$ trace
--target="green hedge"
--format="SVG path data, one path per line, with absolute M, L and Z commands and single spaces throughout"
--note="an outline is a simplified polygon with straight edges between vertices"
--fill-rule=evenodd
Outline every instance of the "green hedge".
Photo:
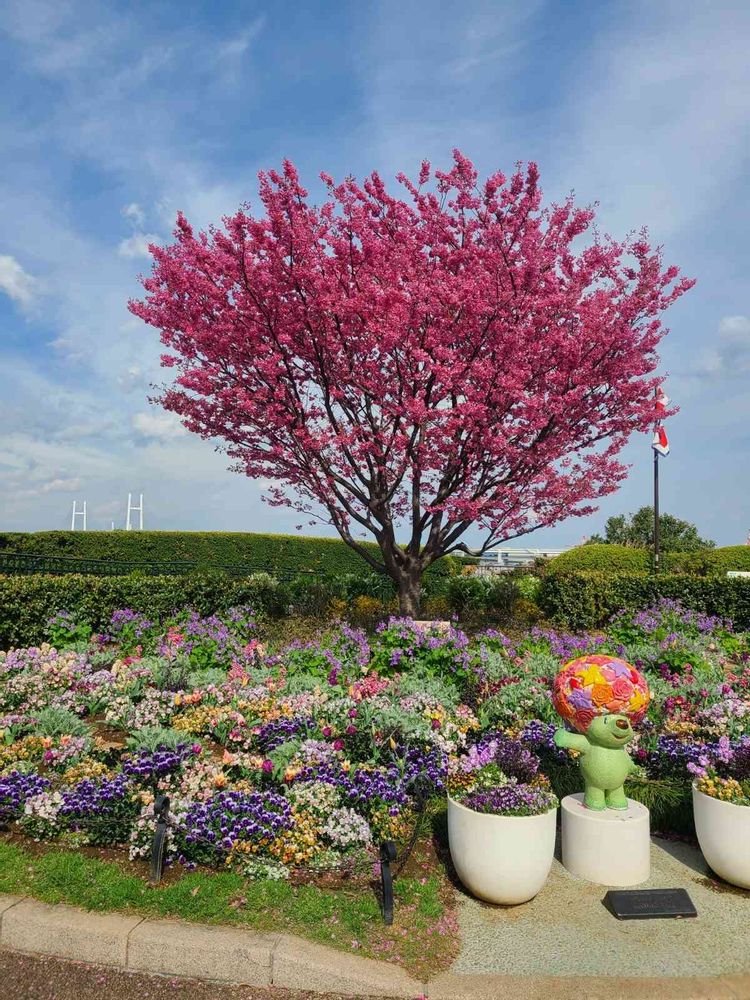
M 750 579 L 666 573 L 655 575 L 639 573 L 578 572 L 565 574 L 549 574 L 542 580 L 536 600 L 547 617 L 574 630 L 599 628 L 616 612 L 624 608 L 636 610 L 648 607 L 663 597 L 677 599 L 692 609 L 732 619 L 738 629 L 750 629 Z
M 106 577 L 71 575 L 0 576 L 0 649 L 37 644 L 46 638 L 46 622 L 58 610 L 67 610 L 78 613 L 96 630 L 104 629 L 115 609 L 129 607 L 150 616 L 164 616 L 187 605 L 206 615 L 240 605 L 250 605 L 257 611 L 274 617 L 285 611 L 289 596 L 286 590 L 265 574 L 239 579 L 207 574 L 194 574 L 187 577 L 149 577 L 134 573 L 127 576 Z
M 611 544 L 588 544 L 571 549 L 549 561 L 546 567 L 547 573 L 560 574 L 583 571 L 623 572 L 628 573 L 649 572 L 652 567 L 652 553 L 647 549 Z M 666 572 L 702 575 L 724 575 L 731 570 L 750 571 L 750 545 L 740 545 L 690 552 L 662 552 L 662 567 Z
M 152 562 L 189 561 L 207 569 L 219 565 L 248 564 L 261 570 L 291 572 L 303 569 L 328 573 L 351 572 L 363 569 L 363 560 L 341 540 L 333 538 L 230 532 L 92 531 L 88 532 L 49 531 L 45 532 L 0 534 L 0 551 L 91 559 Z
M 560 574 L 581 571 L 635 572 L 647 572 L 651 567 L 651 553 L 647 550 L 612 544 L 588 544 L 571 549 L 550 560 L 546 567 L 547 573 Z
M 96 532 L 49 531 L 29 533 L 0 533 L 0 552 L 142 563 L 191 562 L 198 568 L 209 571 L 221 566 L 242 565 L 254 571 L 286 575 L 302 571 L 313 571 L 328 575 L 369 572 L 370 568 L 360 556 L 339 539 L 270 534 L 215 532 L 104 531 Z M 428 577 L 451 576 L 463 561 L 446 556 L 428 569 Z M 375 543 L 364 543 L 378 558 L 379 550 Z
M 682 572 L 700 575 L 725 575 L 729 570 L 750 572 L 750 545 L 737 545 L 711 549 L 705 549 L 694 552 L 670 552 L 664 553 L 664 563 L 666 568 L 673 572 Z

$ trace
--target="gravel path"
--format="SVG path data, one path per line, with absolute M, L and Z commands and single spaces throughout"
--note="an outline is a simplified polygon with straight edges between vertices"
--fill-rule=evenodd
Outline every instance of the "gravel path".
M 686 888 L 698 911 L 698 919 L 617 921 L 601 903 L 607 888 L 572 877 L 556 859 L 548 882 L 535 899 L 519 907 L 496 907 L 485 905 L 463 893 L 458 907 L 462 942 L 461 952 L 451 971 L 458 973 L 493 973 L 532 976 L 556 975 L 561 976 L 705 977 L 750 973 L 750 892 L 730 886 L 711 875 L 699 850 L 683 843 L 652 839 L 651 878 L 643 888 Z
M 110 1000 L 345 1000 L 338 994 L 321 995 L 307 992 L 295 992 L 276 988 L 266 989 L 201 982 L 192 980 L 150 976 L 45 957 L 27 956 L 0 950 L 0 990 L 3 1000 Z

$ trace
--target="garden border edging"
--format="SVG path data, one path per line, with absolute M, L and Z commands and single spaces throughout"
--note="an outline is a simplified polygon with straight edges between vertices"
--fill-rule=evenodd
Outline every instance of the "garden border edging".
M 271 986 L 324 993 L 338 992 L 358 997 L 425 997 L 435 1000 L 485 1000 L 513 996 L 531 1000 L 553 997 L 562 1000 L 605 995 L 640 1000 L 707 998 L 714 1000 L 748 1000 L 750 996 L 750 974 L 715 977 L 665 978 L 569 977 L 442 973 L 427 983 L 418 981 L 401 968 L 385 962 L 346 953 L 285 934 L 263 934 L 238 928 L 195 924 L 174 920 L 151 920 L 126 914 L 89 912 L 62 904 L 49 905 L 27 896 L 0 895 L 0 948 L 119 968 L 128 971 L 265 987 Z

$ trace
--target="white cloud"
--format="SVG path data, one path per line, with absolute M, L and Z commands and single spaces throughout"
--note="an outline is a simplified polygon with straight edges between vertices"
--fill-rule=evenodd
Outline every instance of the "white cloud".
M 43 494 L 58 492 L 75 492 L 81 490 L 82 480 L 76 476 L 72 478 L 58 478 L 44 483 L 39 487 L 39 492 Z
M 174 414 L 168 412 L 150 411 L 146 411 L 133 414 L 132 423 L 133 428 L 146 437 L 165 441 L 184 436 L 187 432 Z
M 0 288 L 13 300 L 27 306 L 31 301 L 34 290 L 37 283 L 33 277 L 27 273 L 14 257 L 9 255 L 0 255 Z
M 121 211 L 123 216 L 131 222 L 136 228 L 141 229 L 145 221 L 145 214 L 141 206 L 136 201 L 123 206 Z
M 118 247 L 118 254 L 122 257 L 128 258 L 149 257 L 149 252 L 148 248 L 149 244 L 158 243 L 160 239 L 156 234 L 136 232 L 131 236 L 121 241 Z
M 242 56 L 261 32 L 263 28 L 265 19 L 262 17 L 258 17 L 245 29 L 233 37 L 219 44 L 218 49 L 219 57 L 225 59 L 235 59 Z
M 721 378 L 747 377 L 750 372 L 750 317 L 742 315 L 725 316 L 720 322 L 714 347 L 699 360 L 694 370 L 694 374 L 706 377 Z
M 136 388 L 145 386 L 148 383 L 140 364 L 129 365 L 127 369 L 117 376 L 117 383 L 124 391 L 129 392 Z
M 733 194 L 745 165 L 750 123 L 745 96 L 750 88 L 750 61 L 747 57 L 747 40 L 750 33 L 750 6 L 716 1 L 710 4 L 635 3 L 606 21 L 569 79 L 559 107 L 559 121 L 550 157 L 555 169 L 556 194 L 573 189 L 584 203 L 600 199 L 600 223 L 619 237 L 646 224 L 658 242 L 674 238 Z

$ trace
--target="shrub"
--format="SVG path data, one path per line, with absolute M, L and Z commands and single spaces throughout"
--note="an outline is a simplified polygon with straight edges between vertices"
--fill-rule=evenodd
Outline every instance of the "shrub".
M 701 575 L 725 575 L 729 570 L 750 572 L 750 545 L 737 545 L 713 549 L 706 549 L 694 552 L 676 553 L 664 553 L 664 565 L 670 572 L 682 572 Z
M 577 572 L 564 574 L 550 574 L 543 579 L 537 602 L 548 618 L 576 630 L 599 628 L 615 613 L 623 609 L 638 610 L 653 606 L 662 596 L 678 600 L 691 609 L 730 619 L 741 629 L 750 629 L 750 579 L 665 573 L 657 575 L 638 573 Z
M 564 574 L 581 571 L 632 572 L 647 572 L 651 567 L 651 554 L 648 549 L 633 548 L 620 545 L 603 543 L 582 545 L 565 552 L 549 561 L 547 568 L 547 574 Z
M 519 595 L 517 584 L 511 577 L 505 574 L 496 574 L 485 576 L 473 575 L 454 576 L 447 582 L 446 595 L 449 609 L 461 618 L 488 617 L 497 621 L 505 621 L 511 617 L 515 600 Z
M 114 610 L 130 608 L 149 617 L 160 619 L 187 605 L 204 615 L 250 604 L 257 612 L 275 616 L 285 611 L 288 598 L 276 581 L 264 574 L 238 579 L 209 574 L 184 577 L 148 577 L 141 574 L 131 574 L 127 576 L 106 577 L 75 575 L 0 576 L 0 648 L 42 643 L 47 636 L 47 622 L 62 608 L 88 623 L 95 632 L 107 631 Z
M 355 574 L 359 577 L 374 576 L 360 556 L 338 538 L 304 537 L 290 535 L 232 532 L 91 531 L 87 532 L 49 531 L 29 533 L 0 533 L 0 552 L 144 564 L 144 570 L 150 564 L 186 562 L 186 571 L 212 572 L 221 567 L 240 567 L 267 572 L 285 578 L 305 570 L 330 575 Z M 429 568 L 426 574 L 428 579 L 452 575 L 465 561 L 454 557 L 445 557 Z M 364 543 L 374 554 L 379 556 L 378 546 L 373 543 Z
M 596 571 L 620 573 L 650 572 L 652 565 L 652 555 L 649 549 L 602 543 L 579 546 L 548 561 L 546 573 L 563 574 L 582 571 Z M 661 556 L 662 566 L 666 572 L 702 575 L 724 575 L 731 570 L 750 571 L 750 546 L 739 545 L 713 549 L 707 548 L 691 552 L 663 552 Z

